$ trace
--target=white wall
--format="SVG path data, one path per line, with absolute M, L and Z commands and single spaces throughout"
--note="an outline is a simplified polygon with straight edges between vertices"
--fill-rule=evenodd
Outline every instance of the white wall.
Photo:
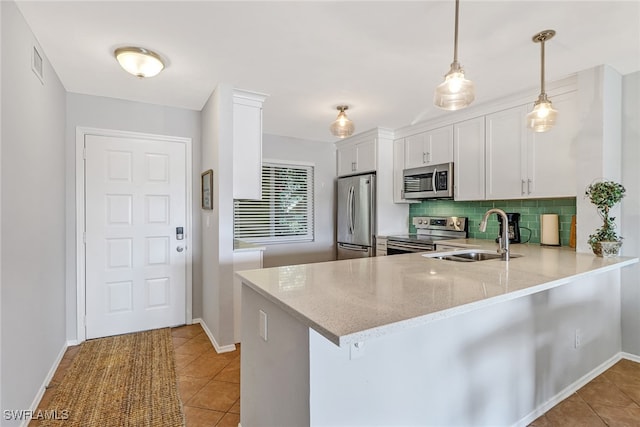
M 627 256 L 640 256 L 640 167 L 640 123 L 638 119 L 640 115 L 640 72 L 636 72 L 623 77 L 622 121 L 623 128 L 622 141 L 622 182 L 627 191 L 622 203 L 622 234 L 624 238 L 622 253 Z M 622 279 L 622 345 L 623 351 L 640 356 L 640 266 L 636 264 L 623 270 Z
M 579 117 L 581 128 L 578 138 L 579 148 L 577 155 L 577 188 L 576 211 L 578 220 L 576 228 L 577 234 L 577 252 L 592 252 L 587 243 L 588 237 L 603 223 L 595 208 L 587 198 L 583 197 L 586 187 L 596 180 L 604 178 L 621 182 L 621 125 L 622 79 L 619 73 L 610 67 L 604 65 L 578 72 L 578 105 L 580 106 Z M 610 211 L 612 216 L 617 217 L 619 212 L 619 206 Z
M 263 134 L 263 159 L 309 162 L 314 164 L 314 207 L 315 237 L 313 242 L 280 244 L 268 245 L 264 253 L 263 266 L 268 267 L 335 260 L 335 199 L 336 155 L 334 143 L 326 142 L 305 140 L 291 137 Z
M 1 293 L 2 311 L 1 326 L 2 356 L 1 367 L 2 409 L 30 409 L 53 364 L 65 345 L 65 257 L 65 90 L 43 52 L 44 85 L 31 70 L 32 50 L 37 41 L 14 3 L 3 0 L 0 4 L 2 11 L 1 31 L 2 81 L 2 179 Z M 2 426 L 18 425 L 18 421 L 6 421 L 3 416 Z
M 233 314 L 233 142 L 233 88 L 227 85 L 221 84 L 215 90 L 202 110 L 202 151 L 201 166 L 202 172 L 211 168 L 214 172 L 214 181 L 213 210 L 202 212 L 202 223 L 203 319 L 215 341 L 214 345 L 221 347 L 234 345 Z
M 75 340 L 77 335 L 76 306 L 76 229 L 75 182 L 76 178 L 75 161 L 76 127 L 88 127 L 128 131 L 169 136 L 192 138 L 193 180 L 192 254 L 193 258 L 193 318 L 200 317 L 202 312 L 202 299 L 200 209 L 200 173 L 199 169 L 201 152 L 200 134 L 201 128 L 200 113 L 196 111 L 141 103 L 96 96 L 67 93 L 66 146 L 66 255 L 67 277 L 66 285 L 67 325 L 67 336 L 69 340 Z

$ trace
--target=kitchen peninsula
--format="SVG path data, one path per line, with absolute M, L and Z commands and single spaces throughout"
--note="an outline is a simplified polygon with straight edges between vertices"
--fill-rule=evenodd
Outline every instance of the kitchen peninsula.
M 535 245 L 512 245 L 512 253 L 523 255 L 506 262 L 499 260 L 465 263 L 425 258 L 420 253 L 290 266 L 239 272 L 242 282 L 242 335 L 241 422 L 243 427 L 266 426 L 338 426 L 407 425 L 418 426 L 519 425 L 530 422 L 564 396 L 574 385 L 620 357 L 620 268 L 638 262 L 638 258 L 600 258 L 563 248 L 548 248 Z M 452 242 L 462 246 L 496 249 L 491 241 L 469 239 Z

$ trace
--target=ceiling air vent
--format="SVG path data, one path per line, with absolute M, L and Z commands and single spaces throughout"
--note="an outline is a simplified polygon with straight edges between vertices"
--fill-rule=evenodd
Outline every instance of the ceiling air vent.
M 43 60 L 42 56 L 36 47 L 34 45 L 33 49 L 32 60 L 32 69 L 36 76 L 38 77 L 42 84 L 44 84 L 43 71 Z

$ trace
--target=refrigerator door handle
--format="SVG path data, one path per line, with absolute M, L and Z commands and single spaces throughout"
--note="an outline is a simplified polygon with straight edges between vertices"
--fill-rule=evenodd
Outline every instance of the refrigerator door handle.
M 354 234 L 355 229 L 354 222 L 354 201 L 355 203 L 354 196 L 354 188 L 352 185 L 349 190 L 348 203 L 349 228 L 350 234 Z

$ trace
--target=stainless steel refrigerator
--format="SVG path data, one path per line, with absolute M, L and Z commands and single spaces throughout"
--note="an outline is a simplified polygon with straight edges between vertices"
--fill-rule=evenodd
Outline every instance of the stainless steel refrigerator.
M 355 176 L 339 178 L 337 192 L 337 260 L 374 256 L 374 236 L 376 228 L 375 196 L 376 192 L 375 173 Z

